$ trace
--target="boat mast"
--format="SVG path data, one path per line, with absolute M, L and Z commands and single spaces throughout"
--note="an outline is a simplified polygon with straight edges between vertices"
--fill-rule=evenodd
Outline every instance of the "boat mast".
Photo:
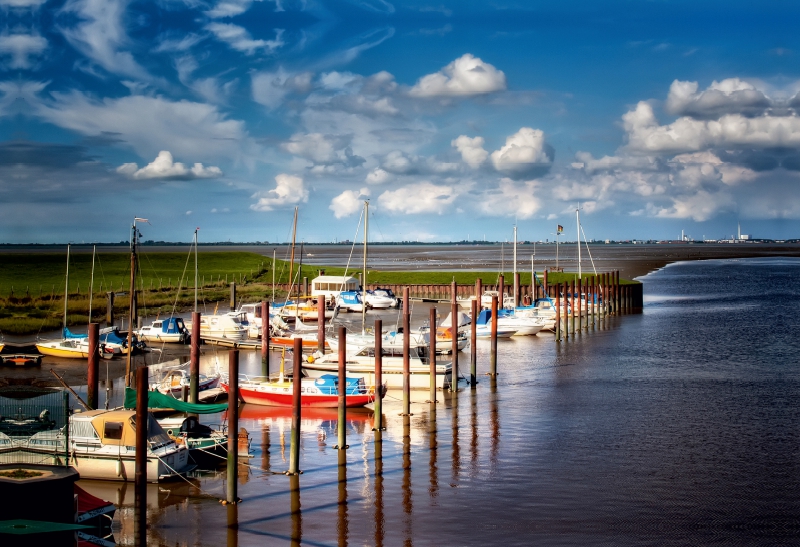
M 296 228 L 297 224 L 298 212 L 298 207 L 295 207 L 293 226 L 292 233 L 292 240 L 290 261 L 289 284 L 290 282 L 289 292 L 287 300 L 291 298 L 291 294 L 293 283 L 293 268 L 295 252 Z
M 92 321 L 92 307 L 93 285 L 94 272 L 96 249 L 96 245 L 93 245 L 93 252 L 92 265 L 90 286 L 89 297 L 89 323 L 93 322 Z
M 67 303 L 68 297 L 69 275 L 70 246 L 68 243 L 67 254 L 67 259 L 66 276 L 65 287 L 64 308 L 64 312 L 62 332 L 62 337 L 66 337 L 67 319 Z
M 366 319 L 366 304 L 367 266 L 368 233 L 368 210 L 369 200 L 364 201 L 365 220 L 364 243 L 363 269 L 362 284 L 362 335 L 366 335 L 366 329 L 365 325 Z
M 582 279 L 581 262 L 581 256 L 580 233 L 580 217 L 579 219 L 580 204 L 576 209 L 577 233 L 578 265 L 578 279 L 580 280 Z
M 198 232 L 199 228 L 196 228 L 194 235 L 195 259 L 195 279 L 194 286 L 195 284 L 194 312 L 198 312 L 198 247 L 197 249 L 198 241 Z
M 127 337 L 127 350 L 126 375 L 125 381 L 126 387 L 130 387 L 133 373 L 132 364 L 132 357 L 133 333 L 137 312 L 135 277 L 137 261 L 136 250 L 138 231 L 136 225 L 137 221 L 149 222 L 146 219 L 135 217 L 132 227 L 132 232 L 130 244 L 131 252 L 130 302 L 129 317 L 129 325 Z
M 517 269 L 517 227 L 515 223 L 514 228 L 514 236 L 513 259 L 514 262 L 513 267 L 513 275 L 514 297 L 514 301 L 515 307 L 517 304 L 517 285 L 516 281 Z

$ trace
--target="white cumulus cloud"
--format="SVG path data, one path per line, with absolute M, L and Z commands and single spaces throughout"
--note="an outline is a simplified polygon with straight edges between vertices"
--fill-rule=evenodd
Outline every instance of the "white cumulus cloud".
M 358 191 L 348 190 L 333 198 L 328 208 L 333 211 L 334 215 L 337 219 L 347 217 L 360 210 L 363 204 L 363 198 L 369 196 L 370 192 L 368 188 L 363 188 Z
M 196 163 L 190 168 L 179 162 L 174 162 L 172 154 L 169 151 L 163 150 L 158 155 L 154 161 L 139 170 L 137 163 L 127 163 L 117 168 L 117 172 L 138 180 L 147 179 L 180 179 L 184 180 L 206 178 L 215 178 L 223 175 L 222 171 L 217 167 L 214 166 L 204 167 L 202 163 Z
M 431 213 L 442 214 L 455 200 L 458 195 L 456 187 L 447 185 L 437 185 L 424 181 L 393 190 L 388 190 L 379 196 L 378 200 L 379 206 L 392 213 L 411 214 Z
M 268 191 L 255 193 L 250 197 L 259 199 L 256 203 L 250 205 L 250 208 L 257 211 L 270 211 L 282 207 L 308 201 L 309 193 L 305 186 L 302 178 L 297 176 L 286 174 L 280 174 L 275 177 L 276 187 Z
M 669 113 L 680 116 L 689 116 L 701 118 L 717 118 L 726 114 L 741 114 L 747 116 L 763 115 L 773 102 L 760 90 L 750 83 L 737 78 L 729 78 L 719 82 L 715 81 L 705 90 L 698 92 L 698 83 L 676 80 L 671 84 L 666 103 L 666 109 Z
M 452 62 L 437 72 L 420 78 L 409 92 L 411 96 L 420 97 L 465 96 L 483 94 L 505 90 L 507 86 L 505 74 L 490 64 L 484 62 L 479 58 L 467 53 Z
M 526 127 L 522 127 L 516 134 L 507 137 L 505 145 L 490 155 L 492 163 L 496 170 L 511 173 L 522 173 L 530 171 L 534 167 L 552 162 L 545 151 L 545 140 L 543 131 Z
M 488 152 L 483 148 L 484 144 L 484 139 L 480 137 L 471 138 L 465 135 L 461 135 L 456 139 L 451 142 L 451 145 L 457 149 L 465 162 L 473 168 L 477 168 L 485 162 L 488 157 Z
M 391 179 L 391 175 L 383 169 L 379 168 L 375 168 L 367 174 L 365 181 L 369 184 L 382 184 L 386 182 Z

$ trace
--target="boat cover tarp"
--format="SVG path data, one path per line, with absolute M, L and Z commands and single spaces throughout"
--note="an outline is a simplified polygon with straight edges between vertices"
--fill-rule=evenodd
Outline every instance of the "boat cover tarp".
M 163 394 L 157 391 L 148 391 L 148 408 L 171 408 L 177 411 L 201 414 L 209 414 L 221 412 L 228 409 L 228 403 L 210 404 L 197 404 L 181 401 L 169 395 Z M 124 407 L 128 409 L 134 409 L 136 406 L 137 393 L 135 389 L 125 387 L 125 394 Z

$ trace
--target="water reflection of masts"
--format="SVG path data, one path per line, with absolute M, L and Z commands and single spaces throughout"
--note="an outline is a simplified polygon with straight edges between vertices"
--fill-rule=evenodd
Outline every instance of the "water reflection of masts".
M 382 547 L 385 533 L 385 525 L 383 495 L 383 472 L 382 449 L 382 432 L 376 429 L 374 438 L 375 456 L 375 526 L 374 535 L 375 539 L 374 543 L 376 547 Z
M 436 407 L 435 403 L 430 403 L 429 426 L 428 430 L 429 436 L 429 494 L 433 505 L 434 500 L 438 497 L 438 473 L 437 462 L 438 450 L 437 435 L 436 412 Z
M 403 456 L 402 460 L 403 472 L 402 488 L 403 496 L 403 508 L 405 515 L 405 538 L 404 545 L 409 546 L 413 545 L 412 524 L 412 515 L 413 511 L 411 481 L 411 463 L 410 416 L 406 414 L 403 417 Z
M 302 541 L 302 520 L 300 496 L 300 475 L 289 475 L 290 491 L 290 507 L 292 524 L 291 543 L 292 546 L 300 546 Z
M 227 504 L 227 547 L 238 547 L 238 504 Z
M 477 395 L 476 390 L 470 390 L 471 412 L 471 433 L 470 452 L 471 456 L 470 469 L 470 477 L 475 478 L 478 473 L 478 433 L 477 404 Z
M 458 392 L 447 393 L 447 397 L 451 400 L 452 430 L 452 482 L 454 486 L 458 482 L 461 464 L 460 459 L 459 434 L 458 429 Z
M 348 546 L 348 526 L 347 503 L 347 471 L 346 450 L 338 450 L 338 521 L 337 525 L 338 537 L 338 546 L 343 547 Z
M 264 424 L 262 427 L 262 463 L 261 468 L 266 472 L 270 472 L 270 428 L 269 424 Z
M 490 453 L 489 459 L 492 472 L 496 470 L 497 465 L 500 437 L 500 427 L 499 410 L 497 398 L 497 385 L 494 379 L 490 385 L 490 392 L 491 394 L 489 399 L 490 415 Z

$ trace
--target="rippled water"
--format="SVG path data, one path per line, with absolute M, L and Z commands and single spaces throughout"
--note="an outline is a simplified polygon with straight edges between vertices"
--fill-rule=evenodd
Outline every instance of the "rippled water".
M 800 434 L 800 368 L 797 305 L 800 288 L 800 259 L 754 259 L 678 263 L 646 277 L 644 313 L 613 318 L 557 345 L 551 335 L 500 341 L 499 376 L 495 386 L 484 375 L 489 366 L 488 342 L 478 341 L 479 386 L 440 395 L 434 416 L 423 392 L 418 394 L 405 426 L 398 394 L 390 393 L 384 404 L 387 429 L 377 443 L 370 413 L 349 415 L 347 452 L 337 451 L 335 411 L 304 415 L 299 490 L 290 491 L 291 479 L 278 473 L 288 469 L 290 414 L 286 411 L 244 405 L 240 424 L 252 433 L 254 459 L 240 469 L 240 496 L 245 501 L 235 509 L 225 508 L 196 488 L 223 498 L 224 480 L 211 476 L 192 481 L 195 486 L 171 482 L 150 489 L 149 545 L 260 545 L 289 543 L 313 545 L 574 545 L 797 544 L 800 540 Z M 132 484 L 122 493 L 118 484 L 97 485 L 110 498 L 124 493 L 132 504 Z M 132 541 L 132 521 L 124 517 L 115 537 L 124 543 Z M 257 369 L 254 355 L 243 354 L 245 368 Z M 461 372 L 468 370 L 469 353 L 461 354 Z M 227 527 L 229 517 L 238 520 L 238 531 Z

